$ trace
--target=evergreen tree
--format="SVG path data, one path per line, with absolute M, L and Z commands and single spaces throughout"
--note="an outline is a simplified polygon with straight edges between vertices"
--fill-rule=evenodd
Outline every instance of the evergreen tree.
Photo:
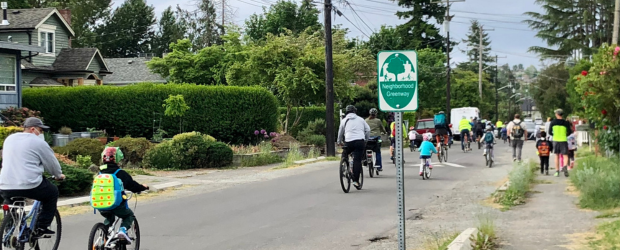
M 153 53 L 160 57 L 165 53 L 171 52 L 169 45 L 174 42 L 176 42 L 180 39 L 183 39 L 186 31 L 184 27 L 179 23 L 175 14 L 171 7 L 169 7 L 163 11 L 158 27 L 159 28 L 154 42 Z
M 217 16 L 215 6 L 213 0 L 200 0 L 198 3 L 198 11 L 189 11 L 182 9 L 177 5 L 177 15 L 179 24 L 185 31 L 185 37 L 191 41 L 193 46 L 192 50 L 197 51 L 203 48 L 217 44 L 221 44 L 221 38 L 220 38 L 222 27 L 217 21 Z
M 434 24 L 428 22 L 428 20 L 436 19 L 438 23 L 442 23 L 444 19 L 446 7 L 440 4 L 432 3 L 432 0 L 398 0 L 398 6 L 409 9 L 405 11 L 399 11 L 395 14 L 401 19 L 408 19 L 407 22 L 397 27 L 398 32 L 403 42 L 403 47 L 410 49 L 432 48 L 445 50 L 444 47 L 444 38 L 440 33 L 440 29 Z
M 480 44 L 480 32 L 482 32 L 482 65 L 483 69 L 488 67 L 489 63 L 494 63 L 495 59 L 490 55 L 491 47 L 490 45 L 491 43 L 489 36 L 487 32 L 483 31 L 483 26 L 476 20 L 472 20 L 470 28 L 466 38 L 461 41 L 466 44 L 468 48 L 466 51 L 461 51 L 467 54 L 468 61 L 459 64 L 458 68 L 475 72 L 479 72 Z M 489 68 L 487 72 L 489 75 L 493 75 L 493 69 Z
M 152 28 L 156 21 L 154 11 L 154 7 L 147 5 L 145 0 L 126 0 L 121 6 L 114 10 L 112 16 L 107 19 L 103 25 L 97 28 L 98 37 L 96 44 L 105 57 L 135 57 L 143 53 L 147 53 L 151 51 L 151 44 L 154 34 Z
M 262 41 L 270 33 L 276 35 L 283 34 L 285 30 L 289 30 L 294 34 L 299 34 L 309 28 L 311 32 L 319 30 L 321 27 L 318 17 L 319 12 L 312 4 L 310 0 L 304 0 L 299 7 L 295 2 L 288 0 L 281 0 L 270 6 L 268 11 L 265 7 L 263 14 L 252 14 L 246 22 L 246 33 L 249 38 L 254 41 Z

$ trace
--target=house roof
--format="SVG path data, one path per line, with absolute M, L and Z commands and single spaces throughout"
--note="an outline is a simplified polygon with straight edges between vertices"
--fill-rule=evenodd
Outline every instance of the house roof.
M 22 59 L 21 62 L 21 66 L 22 70 L 44 71 L 50 71 L 48 72 L 54 71 L 54 68 L 51 66 L 36 66 L 29 62 L 25 59 Z
M 105 69 L 101 70 L 106 72 L 110 70 L 109 69 L 106 64 L 97 48 L 66 48 L 61 50 L 56 59 L 53 65 L 54 70 L 59 71 L 87 71 L 91 63 L 98 57 L 103 61 Z
M 158 74 L 152 73 L 146 64 L 150 60 L 145 58 L 105 58 L 110 71 L 114 72 L 114 74 L 105 77 L 104 84 L 112 84 L 119 85 L 143 82 L 166 83 L 167 81 Z
M 54 79 L 42 77 L 37 77 L 29 84 L 31 86 L 44 87 L 61 86 L 65 86 Z
M 39 46 L 35 46 L 9 42 L 0 41 L 0 49 L 18 50 L 23 51 L 43 52 L 45 52 L 43 48 Z
M 56 8 L 34 8 L 30 9 L 8 9 L 8 17 L 9 25 L 5 26 L 0 26 L 0 30 L 8 30 L 31 29 L 36 29 L 40 27 L 47 19 L 53 15 L 57 15 L 58 18 L 62 21 L 65 26 L 70 32 L 73 37 L 75 33 L 71 27 L 61 15 Z

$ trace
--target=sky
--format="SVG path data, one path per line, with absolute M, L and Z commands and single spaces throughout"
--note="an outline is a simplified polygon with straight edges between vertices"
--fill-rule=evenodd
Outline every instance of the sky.
M 523 64 L 526 69 L 530 64 L 540 68 L 540 63 L 536 54 L 528 53 L 528 48 L 532 46 L 545 46 L 544 42 L 535 36 L 536 32 L 531 30 L 526 24 L 521 22 L 528 18 L 522 14 L 529 11 L 540 12 L 541 8 L 535 4 L 535 0 L 466 0 L 462 2 L 456 2 L 452 4 L 450 15 L 455 15 L 450 26 L 451 41 L 460 41 L 465 38 L 470 26 L 470 21 L 476 19 L 483 24 L 485 29 L 495 29 L 488 31 L 492 49 L 491 54 L 507 58 L 499 58 L 499 64 Z M 349 36 L 367 40 L 372 33 L 378 31 L 382 25 L 395 26 L 403 23 L 407 20 L 400 20 L 394 13 L 398 10 L 404 10 L 391 0 L 348 0 L 350 5 L 339 4 L 343 0 L 332 0 L 337 8 L 345 15 L 336 17 L 332 24 L 340 24 L 350 30 Z M 268 6 L 277 0 L 225 0 L 234 14 L 232 21 L 242 27 L 246 18 L 255 13 L 262 13 L 262 6 Z M 186 9 L 195 9 L 195 0 L 147 0 L 148 5 L 153 5 L 158 16 L 166 7 L 179 5 Z M 466 44 L 461 43 L 451 54 L 454 62 L 466 61 L 466 55 L 460 50 L 467 50 Z M 124 1 L 116 0 L 114 7 L 119 5 Z M 444 31 L 444 25 L 435 24 Z M 319 9 L 323 7 L 322 3 L 318 5 Z M 322 13 L 319 19 L 323 22 Z M 317 4 L 322 0 L 316 0 Z

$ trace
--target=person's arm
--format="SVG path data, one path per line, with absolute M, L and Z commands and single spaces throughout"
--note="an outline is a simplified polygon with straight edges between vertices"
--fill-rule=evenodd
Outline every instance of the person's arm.
M 553 143 L 552 142 L 548 142 L 550 152 L 553 152 Z
M 556 120 L 552 121 L 549 125 L 549 130 L 547 134 L 551 136 L 553 136 L 553 129 L 554 123 L 558 120 Z
M 123 182 L 123 186 L 125 189 L 135 193 L 141 192 L 146 190 L 145 186 L 140 184 L 134 180 L 133 179 L 128 173 L 123 170 L 121 170 L 115 175 Z
M 344 120 L 343 118 L 339 127 L 338 135 L 337 140 L 337 144 L 342 144 L 344 139 L 344 129 L 343 129 L 346 122 L 345 118 Z
M 369 125 L 365 122 L 363 122 L 364 128 L 365 139 L 367 142 L 370 138 L 370 129 Z
M 382 134 L 387 134 L 387 132 L 385 128 L 385 126 L 383 126 L 383 124 L 381 120 L 377 119 L 379 124 L 381 125 L 379 126 L 381 130 Z
M 45 170 L 53 176 L 57 178 L 61 178 L 62 174 L 62 170 L 59 162 L 56 158 L 53 151 L 46 142 L 42 141 L 37 141 L 35 146 L 39 149 L 37 153 L 40 156 L 41 162 Z
M 567 132 L 567 135 L 571 135 L 573 132 L 572 128 L 572 124 L 569 121 L 565 121 L 566 128 Z
M 432 146 L 430 147 L 433 153 L 438 154 L 438 152 L 435 147 L 436 146 Z

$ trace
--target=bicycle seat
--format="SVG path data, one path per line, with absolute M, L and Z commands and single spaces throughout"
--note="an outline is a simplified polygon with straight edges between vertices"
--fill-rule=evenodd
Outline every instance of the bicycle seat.
M 24 197 L 16 196 L 15 197 L 11 197 L 10 200 L 14 202 L 22 202 L 26 200 L 28 198 Z

